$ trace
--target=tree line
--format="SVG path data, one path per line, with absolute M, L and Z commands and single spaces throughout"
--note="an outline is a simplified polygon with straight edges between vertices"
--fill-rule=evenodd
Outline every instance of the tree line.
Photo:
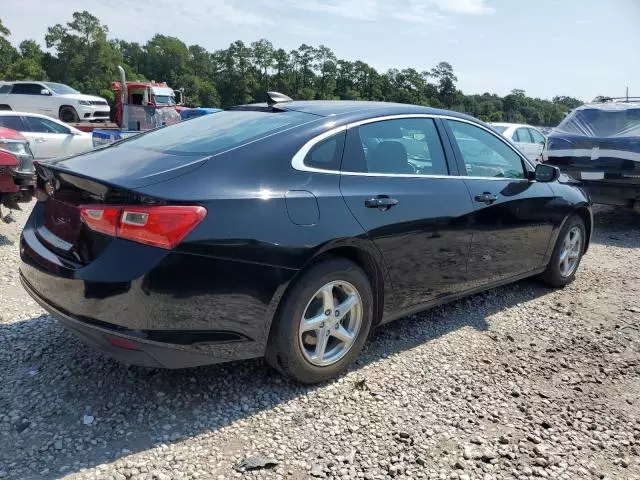
M 198 45 L 187 45 L 178 38 L 157 34 L 144 44 L 109 37 L 109 30 L 97 17 L 86 11 L 74 13 L 70 22 L 49 27 L 44 39 L 46 51 L 33 39 L 22 40 L 17 49 L 9 42 L 11 32 L 0 22 L 0 80 L 48 80 L 67 84 L 84 93 L 99 95 L 112 101 L 115 95 L 110 89 L 111 82 L 119 79 L 117 65 L 123 66 L 129 80 L 148 80 L 165 81 L 173 88 L 184 88 L 188 106 L 225 107 L 264 100 L 265 91 L 276 90 L 298 100 L 324 99 L 373 100 L 416 104 L 450 109 L 466 113 L 486 121 L 506 121 L 553 127 L 561 121 L 567 111 L 581 104 L 580 100 L 564 96 L 554 97 L 552 101 L 528 97 L 523 90 L 516 89 L 504 97 L 489 93 L 466 95 L 456 87 L 457 78 L 451 65 L 443 60 L 430 70 L 420 71 L 413 68 L 393 69 L 381 73 L 363 61 L 350 61 L 337 58 L 333 51 L 324 45 L 316 47 L 304 44 L 292 51 L 274 47 L 267 39 L 261 39 L 248 45 L 241 41 L 234 42 L 228 48 L 210 52 Z

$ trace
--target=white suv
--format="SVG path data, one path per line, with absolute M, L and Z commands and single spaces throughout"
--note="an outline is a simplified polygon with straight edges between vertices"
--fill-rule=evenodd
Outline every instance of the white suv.
M 16 81 L 0 84 L 0 110 L 11 110 L 42 114 L 70 123 L 82 121 L 109 120 L 110 116 L 110 108 L 108 103 L 104 98 L 82 94 L 68 86 L 63 84 L 48 82 Z

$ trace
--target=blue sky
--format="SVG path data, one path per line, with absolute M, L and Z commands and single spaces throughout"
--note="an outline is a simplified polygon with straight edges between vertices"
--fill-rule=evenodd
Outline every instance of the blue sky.
M 414 67 L 420 70 L 429 69 L 442 59 L 451 63 L 459 79 L 458 86 L 466 93 L 492 92 L 504 95 L 514 88 L 524 89 L 529 95 L 548 98 L 558 94 L 589 100 L 598 95 L 622 95 L 629 84 L 631 94 L 640 95 L 640 0 L 288 0 L 80 0 L 22 0 L 16 3 L 5 0 L 0 15 L 3 22 L 11 31 L 13 44 L 30 37 L 42 42 L 47 26 L 69 21 L 73 11 L 87 9 L 109 26 L 111 36 L 143 42 L 156 33 L 176 36 L 189 44 L 197 43 L 211 50 L 224 48 L 237 39 L 250 42 L 263 37 L 288 51 L 303 43 L 328 46 L 341 58 L 364 61 L 378 69 Z

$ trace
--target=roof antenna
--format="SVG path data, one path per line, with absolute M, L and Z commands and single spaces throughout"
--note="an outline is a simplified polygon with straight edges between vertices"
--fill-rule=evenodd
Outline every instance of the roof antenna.
M 293 99 L 279 92 L 270 91 L 266 93 L 267 97 L 267 102 L 268 106 L 272 107 L 280 103 L 292 102 Z
M 629 87 L 627 84 L 626 91 L 626 102 L 629 103 Z

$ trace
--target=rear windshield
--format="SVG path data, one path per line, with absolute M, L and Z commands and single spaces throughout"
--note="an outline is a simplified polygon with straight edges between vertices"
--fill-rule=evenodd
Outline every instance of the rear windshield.
M 165 127 L 132 138 L 122 143 L 130 147 L 138 148 L 166 153 L 189 155 L 206 154 L 210 155 L 231 149 L 274 133 L 280 132 L 318 119 L 315 115 L 295 111 L 277 112 L 231 110 L 215 113 Z
M 507 128 L 508 127 L 504 126 L 491 125 L 492 129 L 496 131 L 497 133 L 502 134 Z
M 577 109 L 567 116 L 557 128 L 557 131 L 575 135 L 604 138 L 609 137 L 619 137 L 640 136 L 640 108 L 621 108 L 608 110 L 593 108 Z

